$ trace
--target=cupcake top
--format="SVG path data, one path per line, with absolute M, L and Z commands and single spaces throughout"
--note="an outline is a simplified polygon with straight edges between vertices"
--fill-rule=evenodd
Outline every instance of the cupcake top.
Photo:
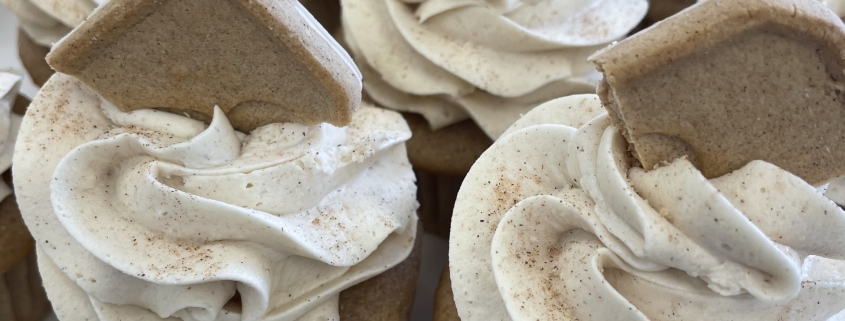
M 845 251 L 842 247 L 845 213 L 833 200 L 842 202 L 841 193 L 824 193 L 824 183 L 840 176 L 838 159 L 830 162 L 816 153 L 817 168 L 801 167 L 808 154 L 800 148 L 826 143 L 833 149 L 838 147 L 826 137 L 839 137 L 844 100 L 837 88 L 842 68 L 842 41 L 827 41 L 845 36 L 845 24 L 817 0 L 712 0 L 699 4 L 591 57 L 605 76 L 597 94 L 565 97 L 542 105 L 520 119 L 476 162 L 463 184 L 455 206 L 450 244 L 450 271 L 457 308 L 463 320 L 837 320 L 845 315 Z M 796 113 L 793 108 L 815 109 L 816 114 Z M 715 171 L 709 165 L 725 165 L 728 171 Z
M 190 117 L 205 115 L 189 105 L 160 106 L 172 112 L 130 106 L 126 112 L 98 91 L 102 85 L 87 86 L 84 74 L 102 66 L 99 59 L 124 59 L 131 62 L 133 57 L 108 55 L 121 41 L 110 42 L 109 31 L 132 35 L 142 43 L 154 33 L 134 33 L 146 27 L 141 22 L 123 30 L 103 29 L 84 58 L 90 60 L 77 76 L 58 73 L 43 87 L 22 124 L 14 171 L 20 209 L 36 241 L 40 268 L 51 303 L 61 319 L 115 320 L 122 318 L 137 320 L 314 320 L 338 318 L 338 293 L 402 262 L 413 249 L 417 225 L 414 177 L 403 146 L 411 133 L 399 114 L 350 101 L 338 101 L 328 96 L 301 101 L 301 116 L 324 120 L 314 124 L 257 120 L 255 129 L 247 133 L 237 130 L 222 107 L 213 107 L 208 123 Z M 238 18 L 266 29 L 267 43 L 295 52 L 285 60 L 223 60 L 207 64 L 238 63 L 274 66 L 304 62 L 294 59 L 317 48 L 339 48 L 330 37 L 315 36 L 320 25 L 301 23 L 310 17 L 296 1 L 240 1 L 169 2 L 178 9 L 192 9 L 175 12 L 152 1 L 116 0 L 104 6 L 52 52 L 64 64 L 76 66 L 63 46 L 82 48 L 89 40 L 73 36 L 108 24 L 131 20 L 139 8 L 153 11 L 145 17 L 165 29 L 175 21 L 204 20 L 223 22 Z M 312 73 L 298 78 L 304 83 L 330 91 L 346 91 L 342 81 L 308 82 L 324 71 L 305 68 Z M 216 77 L 197 78 L 191 85 L 210 88 L 234 82 L 234 75 L 219 72 Z M 341 63 L 317 65 L 339 79 L 356 73 L 355 67 Z M 320 109 L 329 106 L 335 116 L 351 109 L 347 123 L 334 126 Z M 322 51 L 320 59 L 338 59 L 342 52 Z M 179 31 L 193 36 L 200 24 L 189 24 Z M 302 42 L 284 42 L 273 36 L 279 33 Z M 127 93 L 143 95 L 150 87 L 139 86 Z M 186 43 L 174 42 L 169 48 L 178 53 Z M 254 75 L 264 81 L 274 75 Z M 152 66 L 131 66 L 149 71 Z M 192 60 L 177 61 L 191 66 Z M 205 50 L 217 50 L 212 43 Z
M 637 0 L 520 2 L 516 1 L 411 1 L 387 0 L 373 1 L 343 0 L 343 35 L 364 75 L 366 93 L 379 104 L 387 108 L 423 114 L 433 128 L 440 128 L 470 117 L 492 138 L 496 138 L 522 114 L 546 100 L 568 94 L 592 92 L 599 77 L 585 59 L 598 49 L 624 36 L 639 23 L 647 10 L 648 2 Z
M 649 172 L 629 164 L 625 139 L 609 119 L 595 94 L 564 97 L 540 106 L 520 120 L 478 160 L 464 182 L 455 207 L 450 244 L 450 265 L 455 301 L 462 320 L 670 320 L 827 320 L 845 309 L 845 251 L 841 246 L 845 240 L 845 212 L 817 189 L 800 178 L 766 161 L 754 161 L 727 175 L 708 180 L 684 157 Z
M 240 320 L 283 320 L 336 312 L 338 292 L 400 263 L 412 250 L 416 226 L 414 178 L 402 144 L 411 134 L 397 113 L 364 106 L 347 127 L 282 123 L 263 126 L 246 135 L 234 130 L 220 109 L 210 125 L 182 116 L 150 109 L 123 113 L 72 77 L 59 73 L 46 84 L 23 123 L 15 173 L 19 205 L 43 256 L 41 269 L 49 295 L 60 319 L 86 318 L 109 320 L 116 316 L 155 320 L 175 317 L 187 320 L 221 320 L 226 316 Z M 236 292 L 240 295 L 240 308 L 232 298 Z

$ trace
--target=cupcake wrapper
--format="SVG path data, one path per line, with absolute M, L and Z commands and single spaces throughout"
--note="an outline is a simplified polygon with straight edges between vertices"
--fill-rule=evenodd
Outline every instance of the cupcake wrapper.
M 420 270 L 423 235 L 422 230 L 418 228 L 414 248 L 408 257 L 402 262 L 379 275 L 345 290 L 340 293 L 339 304 L 340 321 L 409 321 Z
M 42 282 L 37 265 L 35 251 L 26 259 L 15 265 L 3 274 L 0 280 L 0 320 L 7 321 L 42 321 L 50 310 L 50 305 L 43 287 Z
M 441 271 L 441 275 L 437 289 L 436 289 L 434 305 L 434 321 L 460 321 L 457 310 L 452 291 L 448 265 Z
M 448 239 L 452 213 L 457 195 L 463 180 L 465 176 L 461 176 L 441 175 L 419 170 L 415 170 L 417 179 L 418 193 L 418 199 L 420 206 L 418 213 L 423 226 L 426 232 L 434 233 L 442 236 Z

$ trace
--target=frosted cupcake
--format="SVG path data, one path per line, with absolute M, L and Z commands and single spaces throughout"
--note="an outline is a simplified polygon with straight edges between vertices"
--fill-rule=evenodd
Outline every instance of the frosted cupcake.
M 845 26 L 835 14 L 815 0 L 711 0 L 695 6 L 591 57 L 604 76 L 597 95 L 574 95 L 549 102 L 522 117 L 476 163 L 459 191 L 450 241 L 450 277 L 457 310 L 462 320 L 841 320 L 845 315 L 845 249 L 845 212 L 820 187 L 845 174 L 840 141 L 845 108 L 841 88 Z M 772 64 L 777 70 L 760 67 Z
M 640 0 L 567 2 L 563 1 L 527 2 L 487 1 L 455 1 L 343 0 L 343 36 L 363 74 L 365 93 L 379 106 L 405 112 L 415 134 L 409 144 L 409 156 L 420 177 L 432 180 L 430 186 L 449 186 L 452 191 L 432 190 L 429 194 L 442 195 L 440 200 L 422 200 L 421 216 L 436 215 L 444 217 L 427 225 L 448 226 L 449 213 L 429 213 L 428 207 L 449 210 L 459 183 L 475 159 L 521 115 L 547 100 L 570 94 L 594 92 L 599 76 L 586 59 L 590 54 L 629 33 L 645 15 L 648 3 Z
M 343 5 L 344 36 L 365 76 L 365 92 L 379 104 L 387 108 L 421 114 L 435 130 L 471 118 L 494 140 L 521 115 L 540 103 L 566 94 L 592 91 L 600 76 L 585 59 L 597 50 L 626 35 L 643 17 L 647 8 L 646 1 L 585 1 L 577 3 L 549 2 L 532 3 L 471 1 L 448 3 L 435 1 L 403 2 L 396 0 L 378 0 L 372 1 L 344 0 Z
M 458 198 L 450 247 L 451 286 L 460 320 L 665 320 L 680 318 L 684 320 L 797 320 L 839 321 L 844 316 L 845 300 L 843 296 L 845 256 L 841 249 L 845 213 L 811 185 L 773 164 L 758 160 L 729 175 L 707 181 L 685 158 L 649 172 L 625 164 L 626 148 L 624 140 L 605 113 L 576 128 L 580 122 L 557 111 L 568 106 L 600 106 L 596 95 L 569 96 L 545 105 L 526 115 L 531 120 L 521 123 L 483 155 L 469 175 Z M 717 206 L 719 211 L 710 212 L 693 204 Z M 502 167 L 513 169 L 505 173 L 496 169 Z M 549 149 L 569 152 L 549 154 Z M 777 212 L 769 212 L 767 206 L 777 207 Z M 738 253 L 748 253 L 752 256 L 738 257 Z M 437 301 L 448 300 L 448 293 Z M 559 161 L 565 168 L 554 167 Z
M 410 310 L 419 262 L 414 177 L 404 149 L 411 132 L 398 113 L 360 104 L 361 79 L 349 57 L 296 1 L 178 1 L 114 0 L 103 7 L 54 47 L 47 60 L 59 71 L 39 92 L 21 126 L 15 177 L 22 213 L 36 240 L 41 275 L 58 317 L 63 320 L 327 320 L 406 319 Z

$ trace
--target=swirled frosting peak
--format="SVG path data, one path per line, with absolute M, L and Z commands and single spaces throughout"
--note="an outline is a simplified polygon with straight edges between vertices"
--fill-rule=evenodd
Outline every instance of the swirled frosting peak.
M 153 109 L 123 113 L 72 77 L 59 73 L 44 86 L 23 124 L 15 171 L 18 200 L 25 219 L 39 245 L 40 268 L 51 300 L 60 319 L 122 320 L 322 320 L 337 316 L 338 293 L 403 261 L 411 251 L 416 228 L 414 178 L 403 147 L 411 132 L 398 114 L 365 105 L 347 127 L 277 123 L 259 127 L 248 135 L 235 131 L 218 107 L 210 124 Z
M 385 107 L 423 114 L 435 129 L 472 117 L 489 136 L 496 138 L 522 114 L 545 101 L 568 94 L 593 92 L 599 76 L 586 61 L 587 56 L 611 42 L 623 37 L 635 27 L 646 14 L 648 3 L 643 0 L 524 1 L 478 0 L 445 1 L 441 0 L 408 1 L 394 0 L 342 0 L 344 36 L 365 76 L 365 90 L 374 100 Z
M 625 140 L 611 123 L 595 95 L 568 96 L 540 106 L 517 123 L 479 159 L 464 182 L 455 207 L 450 244 L 450 269 L 456 304 L 463 320 L 842 320 L 845 301 L 845 211 L 804 180 L 765 161 L 753 161 L 733 173 L 708 180 L 684 157 L 647 172 L 630 164 Z

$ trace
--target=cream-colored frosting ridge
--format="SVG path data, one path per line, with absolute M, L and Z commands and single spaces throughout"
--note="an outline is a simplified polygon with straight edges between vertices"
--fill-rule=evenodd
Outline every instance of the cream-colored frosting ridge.
M 845 212 L 815 187 L 766 161 L 754 161 L 732 173 L 708 180 L 683 157 L 649 172 L 629 164 L 626 142 L 609 119 L 596 95 L 577 95 L 558 99 L 540 106 L 523 117 L 480 157 L 466 178 L 459 193 L 453 217 L 450 244 L 450 270 L 455 301 L 462 320 L 766 320 L 845 320 L 845 245 Z
M 467 0 L 453 1 L 431 0 L 342 0 L 343 16 L 343 36 L 364 75 L 364 87 L 367 94 L 380 105 L 392 109 L 422 114 L 435 130 L 471 117 L 490 137 L 496 138 L 522 114 L 545 101 L 569 94 L 593 92 L 600 76 L 586 60 L 590 54 L 629 33 L 645 15 L 648 5 L 646 0 L 543 0 L 539 1 Z
M 15 156 L 15 187 L 22 214 L 38 245 L 39 265 L 49 297 L 61 320 L 330 320 L 338 318 L 338 294 L 343 290 L 380 273 L 405 260 L 413 247 L 416 228 L 416 188 L 404 144 L 411 133 L 399 114 L 365 105 L 356 113 L 350 126 L 283 124 L 263 125 L 247 135 L 235 131 L 218 108 L 210 125 L 183 116 L 154 110 L 121 112 L 72 76 L 55 74 L 36 97 L 23 122 Z M 240 301 L 232 301 L 237 292 Z

